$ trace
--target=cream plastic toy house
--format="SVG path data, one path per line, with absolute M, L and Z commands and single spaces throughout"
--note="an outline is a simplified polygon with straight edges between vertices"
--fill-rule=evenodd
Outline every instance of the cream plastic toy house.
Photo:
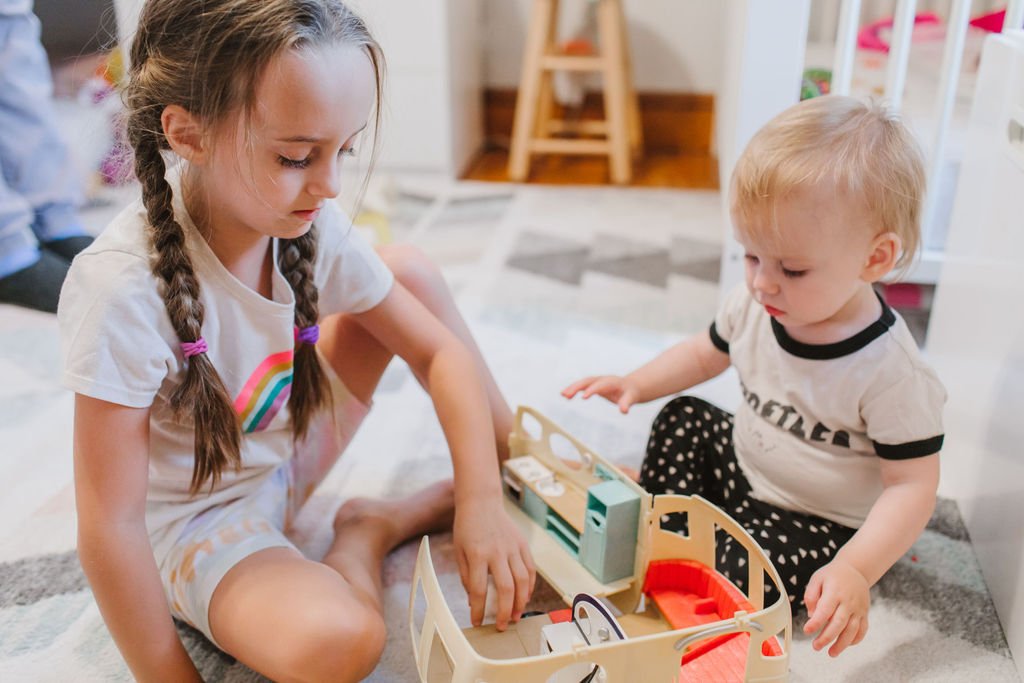
M 536 411 L 521 406 L 510 442 L 512 455 L 503 468 L 507 510 L 528 541 L 539 573 L 573 609 L 570 622 L 555 613 L 527 617 L 500 633 L 493 624 L 462 629 L 456 624 L 439 587 L 426 537 L 421 543 L 410 602 L 410 627 L 419 677 L 425 683 L 640 683 L 699 681 L 786 681 L 791 637 L 791 611 L 779 575 L 762 549 L 737 522 L 700 497 L 648 494 L 619 470 Z M 716 530 L 723 530 L 748 552 L 747 594 L 715 571 Z M 660 528 L 662 517 L 673 514 L 686 514 L 688 536 Z M 765 608 L 763 594 L 766 580 L 774 585 L 780 598 Z

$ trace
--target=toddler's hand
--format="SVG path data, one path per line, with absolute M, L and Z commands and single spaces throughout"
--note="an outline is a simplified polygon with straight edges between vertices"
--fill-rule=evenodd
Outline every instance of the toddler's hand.
M 461 579 L 469 597 L 471 622 L 476 627 L 483 621 L 489 574 L 493 580 L 497 595 L 496 625 L 499 631 L 504 631 L 510 621 L 518 621 L 531 595 L 535 578 L 535 569 L 529 549 L 524 539 L 504 510 L 500 499 L 476 499 L 457 503 L 454 524 L 454 542 Z
M 582 399 L 587 399 L 596 394 L 617 405 L 622 413 L 628 413 L 630 407 L 637 402 L 638 392 L 633 382 L 625 377 L 608 375 L 606 376 L 593 376 L 576 381 L 561 392 L 565 398 L 571 399 L 579 392 L 583 391 Z
M 868 629 L 868 613 L 870 598 L 868 582 L 855 567 L 837 558 L 821 568 L 812 576 L 804 595 L 809 617 L 803 631 L 808 634 L 819 632 L 812 645 L 816 651 L 831 643 L 828 653 L 834 658 L 849 646 L 859 643 L 864 637 Z

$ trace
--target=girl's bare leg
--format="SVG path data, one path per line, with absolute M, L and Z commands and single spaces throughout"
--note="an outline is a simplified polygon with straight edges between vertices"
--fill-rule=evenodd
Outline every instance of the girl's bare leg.
M 214 637 L 225 650 L 250 667 L 276 681 L 358 681 L 368 676 L 380 659 L 386 637 L 383 617 L 381 571 L 386 553 L 404 541 L 450 525 L 453 506 L 451 481 L 439 482 L 403 499 L 377 500 L 359 499 L 346 502 L 335 518 L 336 537 L 322 564 L 305 558 L 290 548 L 273 548 L 254 553 L 235 565 L 216 588 L 208 611 Z

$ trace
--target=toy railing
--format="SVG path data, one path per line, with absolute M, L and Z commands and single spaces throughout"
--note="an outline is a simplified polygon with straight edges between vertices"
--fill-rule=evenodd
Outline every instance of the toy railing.
M 415 597 L 420 590 L 425 601 L 422 630 L 417 632 L 414 617 L 410 618 L 416 663 L 421 681 L 449 680 L 453 683 L 542 683 L 569 666 L 583 664 L 597 665 L 603 669 L 609 682 L 672 683 L 679 677 L 680 653 L 674 647 L 679 638 L 701 631 L 704 627 L 647 636 L 560 653 L 498 660 L 479 656 L 455 622 L 446 604 L 431 563 L 428 540 L 423 538 L 413 580 L 413 599 L 410 605 L 411 614 L 415 608 Z M 452 672 L 450 677 L 431 676 L 430 663 L 438 643 L 443 649 Z
M 422 541 L 415 570 L 410 601 L 410 626 L 417 668 L 421 681 L 463 683 L 543 683 L 568 667 L 599 666 L 609 683 L 665 683 L 686 680 L 686 664 L 680 669 L 680 652 L 689 646 L 728 633 L 749 633 L 744 678 L 748 681 L 786 681 L 791 637 L 790 609 L 782 581 L 766 554 L 737 522 L 703 498 L 671 495 L 653 496 L 620 475 L 615 467 L 534 410 L 519 408 L 515 432 L 510 439 L 513 457 L 530 454 L 567 481 L 587 486 L 599 466 L 619 478 L 642 497 L 634 577 L 604 587 L 604 594 L 625 616 L 635 611 L 641 599 L 645 574 L 651 562 L 662 560 L 692 560 L 715 569 L 716 528 L 732 536 L 748 553 L 747 598 L 754 611 L 737 611 L 733 617 L 714 622 L 645 635 L 631 636 L 624 640 L 576 648 L 571 651 L 498 659 L 482 656 L 455 622 L 442 593 L 432 564 L 427 538 Z M 538 570 L 570 604 L 573 581 L 589 574 L 583 569 L 574 572 L 570 562 L 543 543 L 546 535 L 512 503 L 506 507 L 527 534 Z M 550 439 L 557 434 L 569 441 L 580 452 L 581 468 L 571 467 L 554 454 Z M 675 513 L 686 514 L 688 531 L 686 536 L 660 528 L 662 516 Z M 763 607 L 765 579 L 775 587 L 779 597 L 770 607 Z M 540 435 L 530 435 L 523 427 L 523 417 L 528 415 L 540 425 Z M 778 637 L 775 657 L 766 654 L 765 642 Z M 590 592 L 595 586 L 574 589 Z
M 747 551 L 748 574 L 745 594 L 756 611 L 742 618 L 743 626 L 734 630 L 750 633 L 746 672 L 746 681 L 786 681 L 791 640 L 791 610 L 781 578 L 765 552 L 737 522 L 708 501 L 698 496 L 654 495 L 652 512 L 647 518 L 650 525 L 646 564 L 659 560 L 684 558 L 695 560 L 711 568 L 715 567 L 716 545 L 716 525 Z M 687 514 L 688 536 L 660 528 L 661 516 L 673 513 Z M 701 627 L 707 631 L 693 642 L 731 631 L 722 630 L 731 620 Z M 763 655 L 763 643 L 777 636 L 782 647 L 782 656 Z M 772 605 L 764 608 L 764 588 L 766 579 L 775 587 L 777 598 Z

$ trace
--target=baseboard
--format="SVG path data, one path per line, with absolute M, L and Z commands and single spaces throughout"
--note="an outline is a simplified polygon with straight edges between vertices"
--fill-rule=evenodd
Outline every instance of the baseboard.
M 714 96 L 709 94 L 658 92 L 642 93 L 638 95 L 646 151 L 652 152 L 710 156 L 713 148 L 712 142 L 714 111 Z M 517 93 L 516 89 L 484 89 L 485 137 L 489 145 L 506 148 L 510 140 Z M 580 112 L 574 114 L 585 119 L 599 119 L 604 116 L 601 92 L 587 92 Z

